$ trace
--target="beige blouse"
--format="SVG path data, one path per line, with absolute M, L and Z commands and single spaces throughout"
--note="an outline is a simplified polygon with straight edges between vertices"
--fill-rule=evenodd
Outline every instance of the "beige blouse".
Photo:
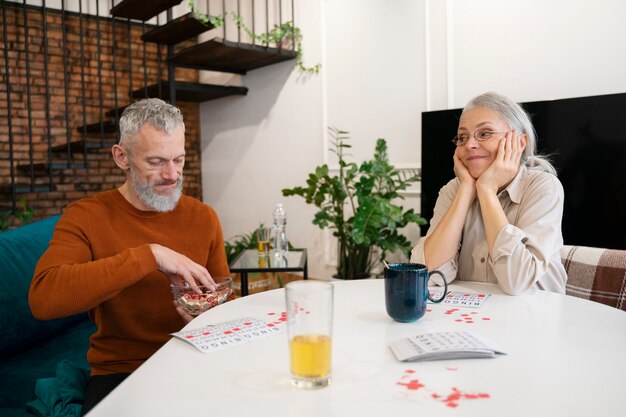
M 496 239 L 493 258 L 489 254 L 479 201 L 475 199 L 468 212 L 463 229 L 459 250 L 454 258 L 437 269 L 445 275 L 449 283 L 456 279 L 471 281 L 498 283 L 507 294 L 519 294 L 534 287 L 560 293 L 565 293 L 566 273 L 560 259 L 560 251 L 563 245 L 561 225 L 563 211 L 564 193 L 561 183 L 554 175 L 541 171 L 528 169 L 523 165 L 516 176 L 506 189 L 498 194 L 499 199 L 509 223 L 501 229 Z M 412 252 L 411 261 L 424 264 L 424 241 L 435 228 L 444 215 L 453 200 L 459 185 L 458 179 L 454 178 L 440 190 L 427 236 L 422 238 Z M 438 275 L 434 275 L 431 281 L 443 286 L 443 283 Z

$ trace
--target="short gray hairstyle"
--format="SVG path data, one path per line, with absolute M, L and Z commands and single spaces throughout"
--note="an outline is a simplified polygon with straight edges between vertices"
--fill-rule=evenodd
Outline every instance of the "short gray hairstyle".
M 140 100 L 128 106 L 123 112 L 119 121 L 120 133 L 120 145 L 124 145 L 129 153 L 135 145 L 135 139 L 140 130 L 145 124 L 149 124 L 158 129 L 168 133 L 182 127 L 184 133 L 185 127 L 181 111 L 176 107 L 158 98 L 150 98 Z
M 556 175 L 556 170 L 547 157 L 537 154 L 537 145 L 536 132 L 533 126 L 529 115 L 522 106 L 505 96 L 499 93 L 493 92 L 488 92 L 471 99 L 463 110 L 463 113 L 474 108 L 487 108 L 500 114 L 508 123 L 510 128 L 518 133 L 524 133 L 528 136 L 528 141 L 521 158 L 521 163 L 529 168 L 544 171 Z

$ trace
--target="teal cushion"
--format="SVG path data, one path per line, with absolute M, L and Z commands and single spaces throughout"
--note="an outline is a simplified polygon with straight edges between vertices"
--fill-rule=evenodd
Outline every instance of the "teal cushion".
M 3 410 L 18 409 L 26 410 L 26 403 L 36 399 L 35 387 L 37 379 L 54 377 L 59 361 L 68 360 L 80 367 L 88 368 L 86 356 L 89 346 L 89 337 L 97 327 L 87 318 L 71 326 L 62 332 L 49 338 L 43 343 L 39 343 L 27 350 L 18 353 L 8 358 L 0 360 L 0 417 L 4 417 Z
M 35 391 L 37 398 L 26 405 L 27 409 L 37 416 L 44 417 L 80 417 L 85 397 L 86 389 L 89 376 L 89 368 L 79 366 L 70 361 L 64 360 L 58 364 L 55 377 L 45 378 L 40 379 L 36 381 Z
M 35 319 L 32 314 L 28 302 L 28 293 L 35 267 L 40 257 L 47 248 L 52 237 L 54 227 L 60 216 L 55 216 L 18 228 L 0 233 L 0 300 L 0 327 L 2 334 L 0 345 L 0 358 L 5 357 L 65 329 L 79 320 L 84 319 L 85 314 L 62 319 L 47 321 L 40 321 Z
M 33 417 L 33 414 L 26 410 L 26 408 L 21 409 L 9 408 L 0 408 L 0 417 Z

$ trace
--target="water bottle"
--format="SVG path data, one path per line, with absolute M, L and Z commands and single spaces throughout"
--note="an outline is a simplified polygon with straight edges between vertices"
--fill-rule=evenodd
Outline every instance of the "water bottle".
M 274 237 L 273 241 L 274 245 L 274 253 L 275 257 L 279 258 L 283 258 L 288 251 L 288 241 L 286 235 L 286 224 L 287 222 L 285 209 L 283 208 L 283 204 L 279 203 L 273 213 L 273 221 Z

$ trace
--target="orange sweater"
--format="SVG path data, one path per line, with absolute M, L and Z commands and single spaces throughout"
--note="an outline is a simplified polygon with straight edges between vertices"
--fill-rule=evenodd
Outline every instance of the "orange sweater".
M 157 243 L 183 254 L 198 263 L 205 266 L 217 282 L 229 274 L 221 228 L 217 215 L 212 208 L 190 197 L 182 196 L 175 210 L 168 213 L 138 211 L 116 190 L 110 190 L 69 205 L 57 224 L 49 247 L 38 262 L 30 288 L 29 301 L 34 316 L 39 319 L 53 319 L 88 311 L 98 330 L 91 336 L 87 357 L 92 369 L 92 375 L 132 372 L 165 343 L 170 339 L 169 334 L 180 330 L 184 323 L 174 308 L 169 279 L 159 271 L 149 243 Z

